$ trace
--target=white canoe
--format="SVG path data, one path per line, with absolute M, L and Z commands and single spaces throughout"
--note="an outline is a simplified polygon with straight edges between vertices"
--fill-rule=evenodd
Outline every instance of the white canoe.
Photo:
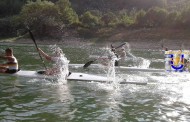
M 115 69 L 119 70 L 130 71 L 134 71 L 138 72 L 136 71 L 143 72 L 165 72 L 165 69 L 159 69 L 149 68 L 145 68 L 131 67 L 120 66 L 116 66 Z M 100 64 L 92 64 L 88 67 L 98 68 L 96 67 L 106 67 Z M 74 67 L 82 67 L 85 65 L 83 64 L 69 64 L 69 66 Z
M 108 80 L 107 77 L 100 76 L 96 75 L 87 74 L 83 73 L 79 73 L 73 72 L 75 73 L 71 73 L 71 74 L 68 78 L 67 76 L 67 80 L 72 80 L 87 81 L 106 81 Z M 31 71 L 21 70 L 14 74 L 10 74 L 14 76 L 19 76 L 33 78 L 43 78 L 54 79 L 59 77 L 57 76 L 50 76 L 42 74 L 39 74 L 35 71 Z
M 70 73 L 72 74 L 68 76 L 67 79 L 67 80 L 82 81 L 92 81 L 101 82 L 105 82 L 109 81 L 107 77 L 96 75 L 89 74 L 83 73 L 79 73 L 73 72 L 75 73 Z M 32 78 L 40 78 L 47 79 L 45 78 L 50 79 L 55 79 L 58 77 L 56 76 L 49 76 L 41 74 L 38 74 L 37 71 L 31 71 L 21 70 L 14 74 L 7 74 L 5 75 L 18 76 Z M 132 84 L 141 85 L 145 85 L 148 83 L 144 82 L 127 82 L 124 78 L 121 82 L 121 84 Z

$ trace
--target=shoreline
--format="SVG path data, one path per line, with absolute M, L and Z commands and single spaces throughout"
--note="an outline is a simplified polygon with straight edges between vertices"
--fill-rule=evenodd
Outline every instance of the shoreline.
M 124 42 L 126 42 L 130 44 L 130 48 L 133 49 L 144 49 L 161 50 L 162 48 L 162 44 L 164 48 L 165 47 L 167 47 L 169 49 L 176 49 L 174 50 L 183 49 L 190 50 L 190 41 L 186 40 L 168 40 L 164 39 L 159 41 L 153 40 L 135 40 L 135 39 L 127 41 L 121 41 L 113 42 L 115 41 L 109 42 L 111 41 L 105 41 L 99 42 L 91 40 L 76 39 L 74 40 L 65 40 L 57 41 L 53 40 L 40 41 L 42 40 L 37 40 L 37 44 L 40 45 L 60 45 L 65 46 L 63 45 L 69 46 L 67 45 L 74 46 L 81 45 L 90 46 L 97 45 L 103 47 L 104 47 L 108 46 L 112 44 L 114 45 L 118 45 Z M 11 42 L 3 41 L 5 42 L 0 42 L 0 45 L 23 45 L 34 44 L 32 40 L 30 39 L 21 39 Z
M 108 32 L 110 33 L 106 37 L 99 34 L 96 38 L 92 38 L 86 39 L 78 37 L 72 36 L 65 37 L 59 40 L 57 39 L 49 39 L 45 40 L 45 39 L 42 40 L 36 39 L 37 44 L 42 45 L 56 45 L 54 44 L 61 45 L 69 45 L 73 46 L 80 45 L 91 46 L 95 45 L 102 46 L 106 47 L 112 44 L 114 45 L 118 45 L 124 42 L 128 42 L 130 45 L 131 49 L 148 49 L 159 50 L 163 47 L 168 47 L 168 49 L 177 49 L 175 50 L 182 49 L 190 50 L 190 37 L 188 32 L 190 31 L 186 30 L 182 30 L 164 29 L 146 29 L 130 30 L 122 29 L 122 28 L 116 31 L 114 30 L 112 33 Z M 14 37 L 16 38 L 5 39 L 0 40 L 0 45 L 4 45 L 29 44 L 33 44 L 33 42 L 30 38 L 26 38 Z

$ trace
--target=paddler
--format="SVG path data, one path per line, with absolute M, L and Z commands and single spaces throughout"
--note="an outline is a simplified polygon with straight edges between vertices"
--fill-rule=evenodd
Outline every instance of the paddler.
M 4 64 L 0 64 L 0 73 L 8 73 L 12 74 L 17 72 L 18 70 L 18 62 L 16 58 L 13 54 L 13 50 L 11 48 L 7 48 L 5 51 L 5 56 L 0 56 L 0 59 L 4 59 L 8 61 Z
M 176 66 L 184 62 L 182 61 L 184 60 L 180 60 L 181 54 L 182 54 L 182 50 L 180 49 L 174 56 L 174 60 L 173 58 L 174 62 L 175 67 Z
M 111 66 L 109 65 L 113 62 L 111 61 L 114 61 L 114 66 L 118 66 L 118 59 L 119 61 L 117 53 L 115 52 L 115 48 L 110 48 L 112 49 L 108 50 L 108 55 L 105 57 L 97 58 L 99 59 L 99 63 L 100 63 L 105 66 Z
M 114 59 L 115 61 L 115 66 L 119 66 L 119 62 L 117 61 L 119 61 L 119 57 L 117 53 L 116 54 L 116 50 L 113 46 L 111 49 L 112 55 L 111 52 L 109 56 L 108 56 L 110 60 Z
M 118 54 L 120 59 L 123 61 L 126 59 L 126 52 L 124 46 L 120 49 L 122 50 L 119 50 Z
M 187 52 L 184 52 L 184 70 L 187 71 L 189 70 L 189 51 L 185 51 Z
M 54 62 L 53 67 L 46 70 L 45 73 L 47 75 L 52 75 L 61 74 L 59 73 L 64 72 L 68 75 L 69 75 L 71 74 L 68 69 L 68 67 L 69 61 L 65 58 L 63 53 L 61 49 L 59 47 L 55 49 L 55 52 L 53 56 L 50 56 L 43 51 L 39 48 L 38 49 L 38 50 L 43 57 L 46 57 L 44 58 L 48 61 Z M 66 66 L 67 64 L 67 68 Z

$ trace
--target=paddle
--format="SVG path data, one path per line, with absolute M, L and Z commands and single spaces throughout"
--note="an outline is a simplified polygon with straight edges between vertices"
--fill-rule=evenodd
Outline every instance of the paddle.
M 47 70 L 47 68 L 45 64 L 39 51 L 38 51 L 38 47 L 34 37 L 32 33 L 29 28 L 28 29 L 30 36 L 34 43 L 37 50 L 40 58 L 46 70 Z
M 164 43 L 162 39 L 161 41 L 161 47 L 163 50 L 164 47 Z
M 161 40 L 161 45 L 162 51 L 165 50 L 163 51 L 168 51 L 168 48 L 166 47 L 164 47 L 164 40 Z M 164 48 L 165 48 L 165 49 L 164 50 Z
M 123 43 L 115 48 L 115 49 L 117 49 L 125 45 L 127 43 L 125 42 Z M 114 47 L 111 43 L 111 48 L 114 48 Z
M 85 64 L 83 67 L 83 68 L 87 68 L 89 66 L 94 62 L 103 56 L 105 54 L 102 55 L 98 58 L 94 60 L 92 60 L 86 63 Z
M 94 60 L 92 60 L 86 63 L 85 64 L 83 67 L 83 68 L 87 68 L 89 66 L 94 62 L 103 56 L 105 54 L 102 55 L 98 58 Z M 122 44 L 115 48 L 116 49 L 121 47 L 127 43 L 122 43 Z M 111 48 L 114 48 L 112 44 L 111 43 Z
M 185 42 L 182 42 L 180 48 L 182 49 L 180 50 L 185 50 L 184 43 Z

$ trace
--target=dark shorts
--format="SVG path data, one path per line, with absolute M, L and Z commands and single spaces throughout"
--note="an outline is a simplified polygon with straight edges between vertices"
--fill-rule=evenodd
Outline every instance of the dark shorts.
M 119 66 L 119 62 L 117 61 L 115 61 L 115 66 Z
M 13 74 L 17 72 L 19 70 L 14 69 L 10 70 L 8 69 L 4 72 L 6 73 Z

